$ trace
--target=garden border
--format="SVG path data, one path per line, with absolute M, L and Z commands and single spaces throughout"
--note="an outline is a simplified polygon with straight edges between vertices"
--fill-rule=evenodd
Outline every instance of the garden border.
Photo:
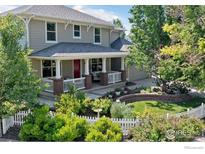
M 144 93 L 139 93 L 135 94 L 130 94 L 122 96 L 117 99 L 118 100 L 121 102 L 129 103 L 137 101 L 144 101 L 149 100 L 160 101 L 175 102 L 179 102 L 191 100 L 193 97 L 190 95 L 186 94 L 174 95 L 164 94 L 148 93 L 150 94 Z

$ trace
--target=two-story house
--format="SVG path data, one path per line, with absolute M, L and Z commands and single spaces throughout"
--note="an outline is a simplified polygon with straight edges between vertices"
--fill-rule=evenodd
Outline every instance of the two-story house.
M 132 80 L 142 78 L 146 75 L 138 73 L 133 67 L 127 68 L 124 61 L 129 52 L 127 47 L 132 43 L 124 39 L 120 38 L 120 34 L 125 30 L 123 29 L 115 28 L 113 24 L 73 9 L 65 6 L 39 5 L 34 6 L 21 6 L 13 10 L 9 11 L 24 21 L 26 30 L 25 37 L 20 41 L 33 50 L 32 54 L 29 57 L 31 58 L 32 66 L 38 76 L 42 78 L 42 80 L 50 85 L 46 90 L 55 94 L 59 94 L 68 90 L 68 84 L 75 84 L 80 89 L 86 88 L 88 89 L 93 87 L 93 83 L 104 85 L 113 84 L 117 82 L 125 81 L 128 79 Z M 8 13 L 9 12 L 5 12 L 4 15 Z

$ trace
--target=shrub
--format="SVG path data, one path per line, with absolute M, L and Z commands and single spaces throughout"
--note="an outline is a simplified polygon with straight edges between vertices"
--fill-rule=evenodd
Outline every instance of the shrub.
M 26 118 L 25 122 L 22 126 L 19 134 L 19 138 L 24 141 L 51 141 L 52 139 L 52 134 L 54 133 L 55 129 L 55 124 L 52 118 L 49 114 L 49 108 L 48 106 L 44 106 L 42 107 L 37 109 L 33 111 L 33 113 L 28 115 Z
M 113 103 L 110 110 L 111 116 L 113 118 L 131 118 L 133 117 L 132 113 L 132 109 L 128 106 L 124 104 L 126 103 Z
M 101 109 L 102 109 L 102 113 L 101 111 L 102 114 L 107 114 L 109 112 L 112 102 L 111 100 L 106 98 L 107 99 L 96 99 L 93 101 L 91 101 L 91 106 L 92 110 Z
M 80 112 L 81 108 L 81 104 L 80 100 L 79 100 L 74 96 L 70 94 L 62 94 L 60 100 L 60 101 L 55 103 L 56 110 L 58 113 L 62 113 L 65 114 L 71 112 L 78 114 Z
M 56 126 L 56 131 L 52 136 L 52 140 L 55 141 L 69 141 L 80 140 L 84 140 L 85 137 L 87 133 L 88 128 L 88 124 L 85 119 L 80 118 L 72 116 L 60 114 L 61 115 L 56 115 L 56 117 L 54 119 Z
M 41 107 L 41 108 L 34 110 L 32 114 L 31 114 L 27 117 L 25 122 L 21 128 L 19 135 L 20 139 L 24 141 L 69 141 L 80 140 L 84 140 L 85 136 L 86 136 L 88 128 L 88 125 L 85 119 L 78 118 L 78 117 L 71 116 L 71 114 L 66 114 L 68 115 L 62 114 L 57 114 L 56 116 L 52 117 L 49 113 L 49 108 L 50 107 L 46 106 Z
M 122 140 L 122 134 L 120 126 L 118 124 L 114 123 L 108 118 L 102 117 L 104 118 L 101 118 L 96 122 L 89 128 L 88 133 L 85 140 L 89 142 L 118 142 Z
M 188 87 L 188 85 L 182 82 L 178 81 L 175 81 L 167 83 L 166 93 L 171 94 L 187 94 L 189 91 L 187 87 Z
M 200 119 L 184 117 L 176 118 L 178 117 L 171 117 L 168 119 L 163 116 L 161 116 L 148 110 L 139 116 L 141 120 L 141 124 L 130 130 L 131 140 L 134 141 L 188 141 L 192 140 L 196 136 L 201 135 L 202 132 L 204 128 L 204 124 Z

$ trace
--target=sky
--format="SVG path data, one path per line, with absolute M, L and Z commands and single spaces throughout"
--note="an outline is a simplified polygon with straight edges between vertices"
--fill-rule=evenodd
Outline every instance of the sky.
M 112 22 L 114 18 L 115 19 L 118 18 L 122 21 L 123 25 L 127 31 L 126 30 L 126 34 L 129 34 L 131 26 L 128 19 L 130 15 L 128 12 L 131 7 L 132 6 L 126 5 L 76 5 L 74 6 L 68 6 L 72 8 L 86 13 L 102 19 L 107 21 Z M 0 12 L 2 12 L 13 9 L 19 6 L 17 5 L 0 5 Z

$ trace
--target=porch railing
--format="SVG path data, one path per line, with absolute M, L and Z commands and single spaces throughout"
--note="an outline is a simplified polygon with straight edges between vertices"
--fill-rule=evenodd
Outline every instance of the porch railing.
M 68 79 L 63 81 L 64 86 L 63 84 L 64 88 L 64 92 L 68 92 L 69 89 L 68 88 L 69 86 L 67 85 L 75 85 L 77 89 L 84 89 L 85 87 L 85 77 L 81 77 L 83 78 Z
M 122 81 L 121 76 L 121 72 L 110 72 L 112 73 L 108 73 L 108 84 L 110 84 Z
M 43 83 L 47 85 L 45 85 L 46 87 L 45 91 L 53 93 L 53 80 L 49 79 L 43 79 Z

